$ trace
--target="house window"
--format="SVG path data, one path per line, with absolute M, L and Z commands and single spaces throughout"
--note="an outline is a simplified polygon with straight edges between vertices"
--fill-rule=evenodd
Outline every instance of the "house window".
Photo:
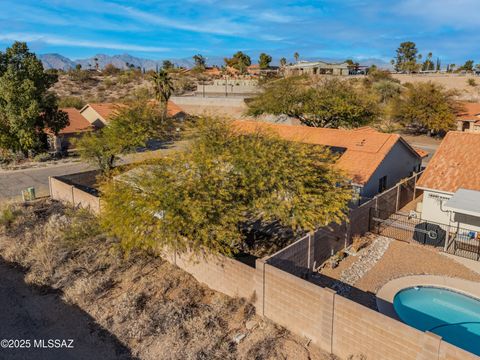
M 383 176 L 383 177 L 379 179 L 379 183 L 378 192 L 380 193 L 386 190 L 387 186 L 387 176 Z

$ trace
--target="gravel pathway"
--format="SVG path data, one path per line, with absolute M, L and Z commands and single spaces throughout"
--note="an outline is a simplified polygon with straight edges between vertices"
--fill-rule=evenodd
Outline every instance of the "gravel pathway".
M 364 276 L 368 271 L 374 267 L 376 263 L 380 260 L 387 250 L 392 240 L 382 236 L 378 236 L 370 246 L 360 253 L 357 260 L 348 268 L 342 271 L 339 281 L 334 284 L 334 288 L 339 294 L 344 295 L 348 294 L 350 291 L 352 286 Z

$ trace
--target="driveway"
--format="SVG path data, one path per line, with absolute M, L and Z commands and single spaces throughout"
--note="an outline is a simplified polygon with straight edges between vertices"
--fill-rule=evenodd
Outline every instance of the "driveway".
M 424 135 L 418 135 L 400 134 L 411 146 L 415 148 L 419 148 L 425 151 L 429 154 L 423 161 L 423 165 L 426 166 L 436 151 L 442 140 L 437 139 Z
M 65 303 L 58 294 L 51 291 L 51 289 L 37 288 L 27 285 L 24 281 L 23 273 L 19 269 L 11 267 L 0 259 L 0 334 L 0 358 L 15 360 L 53 360 L 60 359 L 64 360 L 83 359 L 120 359 L 125 360 L 134 358 L 126 347 L 114 336 L 95 322 L 93 318 L 76 306 Z M 11 345 L 15 346 L 13 340 L 24 340 L 24 348 L 13 348 L 5 347 L 5 339 L 10 340 Z M 58 340 L 60 348 L 48 348 L 49 340 Z M 17 342 L 17 346 L 22 343 Z M 30 343 L 29 348 L 27 339 Z

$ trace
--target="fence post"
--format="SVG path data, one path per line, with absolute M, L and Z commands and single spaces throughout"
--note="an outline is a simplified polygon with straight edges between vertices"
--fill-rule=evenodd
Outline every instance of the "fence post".
M 307 260 L 307 266 L 310 271 L 311 269 L 311 231 L 308 235 L 308 243 Z
M 399 205 L 400 189 L 401 184 L 397 184 L 397 190 L 396 201 L 395 212 L 398 212 Z
M 415 200 L 416 196 L 416 187 L 417 177 L 417 173 L 414 178 L 414 185 L 413 196 L 413 200 L 411 201 Z
M 71 192 L 72 204 L 74 208 L 75 206 L 74 191 L 74 187 L 72 184 L 71 188 Z

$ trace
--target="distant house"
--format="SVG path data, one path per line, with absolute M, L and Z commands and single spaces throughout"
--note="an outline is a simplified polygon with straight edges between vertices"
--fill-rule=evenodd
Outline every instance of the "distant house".
M 89 103 L 82 108 L 80 112 L 91 124 L 98 128 L 102 128 L 103 126 L 107 125 L 113 116 L 118 112 L 120 108 L 126 105 L 119 103 Z M 172 101 L 169 101 L 167 105 L 167 112 L 168 116 L 181 120 L 185 119 L 186 114 L 181 108 Z
M 107 125 L 111 118 L 122 104 L 112 103 L 89 103 L 83 107 L 80 111 L 81 115 L 97 128 L 101 128 Z
M 347 62 L 339 63 L 329 63 L 322 61 L 309 62 L 305 61 L 301 61 L 296 64 L 285 66 L 284 71 L 285 75 L 302 75 L 306 74 L 313 75 L 349 75 L 350 70 L 350 66 Z
M 480 133 L 480 103 L 463 102 L 461 104 L 464 110 L 460 112 L 457 116 L 457 130 L 467 132 L 475 132 Z
M 216 67 L 206 67 L 204 72 L 204 76 L 205 75 L 213 77 L 220 77 L 222 74 L 222 72 L 220 68 Z
M 272 131 L 284 139 L 316 145 L 322 145 L 328 147 L 335 153 L 339 155 L 336 165 L 350 177 L 352 185 L 360 197 L 364 199 L 372 197 L 393 186 L 401 180 L 421 170 L 422 157 L 424 156 L 411 147 L 402 137 L 396 134 L 381 133 L 371 128 L 367 127 L 352 130 L 321 128 L 293 125 L 283 125 L 253 121 L 234 121 L 233 126 L 240 131 L 249 133 L 262 130 Z
M 470 230 L 480 233 L 480 133 L 470 133 L 454 131 L 448 133 L 440 145 L 417 184 L 417 188 L 424 190 L 423 201 L 421 208 L 421 219 Z
M 86 118 L 81 115 L 80 111 L 74 108 L 62 108 L 61 110 L 67 113 L 69 121 L 69 125 L 64 128 L 56 135 L 50 133 L 49 138 L 50 146 L 52 150 L 59 151 L 65 151 L 74 147 L 73 139 L 76 139 L 86 132 L 95 130 L 95 126 L 90 123 Z

